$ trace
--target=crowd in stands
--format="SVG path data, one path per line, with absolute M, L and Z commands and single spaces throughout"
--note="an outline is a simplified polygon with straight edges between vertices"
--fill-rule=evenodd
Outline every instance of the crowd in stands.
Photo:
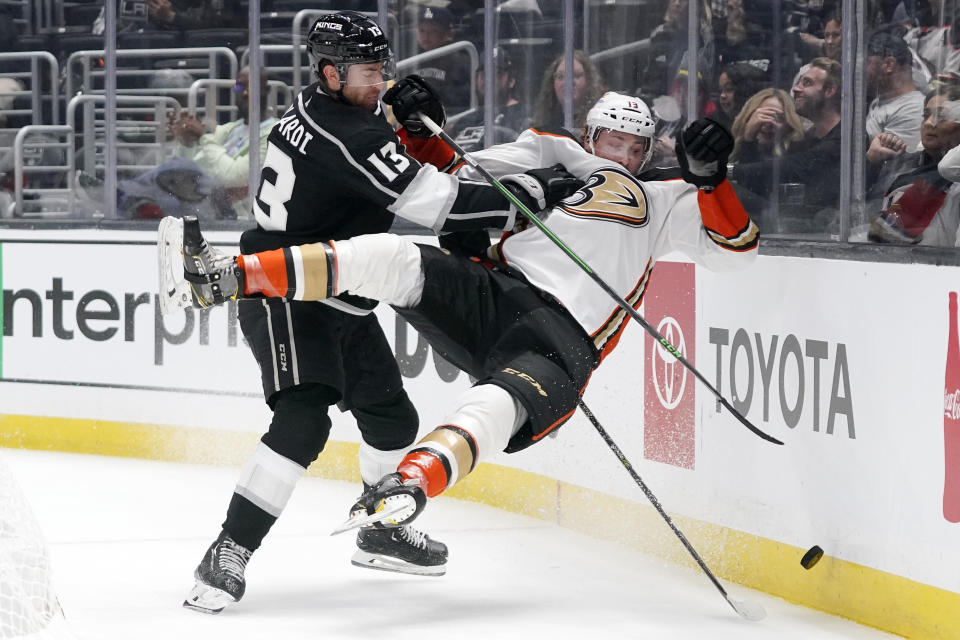
M 660 119 L 652 166 L 665 167 L 675 162 L 673 137 L 691 118 L 706 115 L 732 130 L 736 143 L 728 173 L 742 200 L 755 210 L 765 232 L 839 239 L 842 101 L 852 100 L 854 87 L 843 87 L 843 20 L 840 0 L 648 0 L 640 12 L 629 13 L 638 3 L 608 2 L 588 19 L 596 41 L 628 17 L 637 26 L 628 42 L 636 45 L 612 61 L 590 46 L 588 31 L 578 32 L 572 70 L 565 69 L 562 4 L 543 0 L 501 0 L 497 5 L 497 42 L 485 43 L 483 0 L 390 0 L 392 37 L 399 60 L 412 59 L 404 73 L 416 72 L 437 88 L 447 108 L 449 133 L 468 151 L 510 140 L 527 127 L 565 127 L 566 82 L 572 83 L 573 133 L 580 137 L 586 110 L 608 89 L 644 97 Z M 854 241 L 953 246 L 958 243 L 960 158 L 949 153 L 960 141 L 960 33 L 953 29 L 959 0 L 868 0 L 865 49 L 864 112 L 853 120 L 864 127 L 852 148 L 863 152 L 852 165 L 863 196 L 849 230 Z M 250 155 L 244 78 L 235 69 L 196 76 L 181 63 L 166 64 L 180 79 L 166 78 L 158 68 L 140 87 L 118 77 L 119 93 L 173 95 L 179 105 L 169 124 L 162 122 L 165 155 L 118 176 L 129 189 L 147 176 L 153 187 L 164 166 L 195 181 L 186 192 L 219 198 L 211 216 L 249 217 L 244 165 Z M 12 166 L 12 134 L 21 124 L 65 123 L 66 103 L 77 93 L 102 91 L 102 82 L 79 76 L 69 58 L 77 50 L 102 48 L 103 0 L 65 1 L 60 26 L 53 30 L 23 23 L 13 3 L 0 3 L 0 33 L 7 51 L 49 51 L 58 58 L 61 94 L 53 104 L 41 103 L 39 116 L 22 108 L 39 79 L 19 76 L 5 59 L 0 61 L 0 115 L 0 215 L 9 216 Z M 218 0 L 132 0 L 118 3 L 118 48 L 149 51 L 167 47 L 230 47 L 240 62 L 247 47 L 247 3 Z M 261 44 L 290 45 L 294 15 L 304 9 L 349 9 L 377 12 L 377 0 L 262 0 Z M 230 108 L 197 117 L 187 99 L 191 84 L 202 77 L 237 80 L 234 95 L 221 87 L 202 95 Z M 494 138 L 487 140 L 483 109 L 487 87 L 482 65 L 486 46 L 494 47 Z M 103 165 L 85 166 L 76 161 L 82 189 L 95 203 Z M 264 83 L 260 137 L 275 122 L 278 95 Z M 298 88 L 287 68 L 273 67 L 266 57 L 261 80 L 269 78 L 295 92 Z M 122 217 L 152 217 L 166 212 L 159 201 L 156 207 L 123 207 Z M 466 48 L 448 45 L 472 43 L 482 66 L 473 68 Z M 696 25 L 696 51 L 689 50 L 691 24 Z M 687 100 L 691 83 L 697 85 L 696 101 Z M 578 2 L 577 28 L 587 19 Z

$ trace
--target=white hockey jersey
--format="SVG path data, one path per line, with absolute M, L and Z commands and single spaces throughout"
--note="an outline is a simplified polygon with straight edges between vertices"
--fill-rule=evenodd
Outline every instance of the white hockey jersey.
M 635 308 L 639 308 L 656 259 L 678 250 L 698 264 L 717 271 L 744 268 L 755 259 L 760 234 L 727 181 L 708 194 L 681 180 L 641 182 L 616 163 L 594 156 L 569 137 L 528 128 L 513 142 L 470 153 L 471 158 L 496 177 L 560 163 L 570 172 L 588 184 L 542 217 L 549 228 L 608 284 Z M 521 232 L 507 236 L 490 250 L 491 257 L 518 269 L 531 283 L 559 300 L 593 339 L 603 358 L 616 344 L 628 320 L 625 312 L 567 255 L 539 229 L 532 226 Z M 463 163 L 452 170 L 461 179 L 483 181 L 478 171 Z
M 681 180 L 642 183 L 621 168 L 605 167 L 593 173 L 584 188 L 553 209 L 544 218 L 546 225 L 600 277 L 635 308 L 640 306 L 656 260 L 673 251 L 679 251 L 702 266 L 718 271 L 742 268 L 753 262 L 757 252 L 759 231 L 744 209 L 727 181 L 708 194 Z M 500 259 L 522 273 L 531 283 L 559 300 L 591 337 L 603 357 L 615 346 L 628 320 L 626 313 L 567 255 L 538 228 L 530 227 L 525 231 L 509 236 L 498 245 Z
M 515 142 L 496 145 L 480 151 L 472 152 L 468 155 L 495 177 L 499 178 L 505 175 L 521 173 L 531 169 L 551 166 L 559 163 L 564 165 L 566 170 L 581 180 L 585 180 L 597 170 L 607 167 L 620 167 L 617 163 L 597 157 L 587 152 L 574 140 L 567 136 L 540 131 L 530 128 L 521 133 Z M 461 179 L 485 181 L 479 172 L 465 163 L 454 172 Z

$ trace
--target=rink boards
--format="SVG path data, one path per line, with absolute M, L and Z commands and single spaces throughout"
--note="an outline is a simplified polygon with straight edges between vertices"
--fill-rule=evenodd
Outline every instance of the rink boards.
M 753 268 L 720 275 L 673 257 L 656 266 L 642 312 L 757 427 L 786 442 L 779 447 L 754 436 L 715 403 L 714 397 L 637 326 L 631 326 L 592 379 L 584 398 L 647 483 L 719 576 L 906 636 L 960 637 L 960 525 L 944 517 L 944 415 L 956 393 L 943 387 L 948 332 L 947 293 L 960 289 L 959 268 L 760 256 Z M 260 394 L 258 371 L 228 308 L 162 319 L 155 303 L 156 273 L 152 233 L 93 231 L 22 231 L 0 230 L 0 286 L 4 329 L 0 345 L 0 439 L 14 446 L 229 464 L 240 464 L 270 419 Z M 585 418 L 578 414 L 558 434 L 517 455 L 498 454 L 450 494 L 539 517 L 682 561 L 686 554 Z M 441 421 L 450 401 L 471 382 L 441 359 L 389 308 L 378 311 L 426 430 Z M 332 442 L 310 473 L 356 480 L 355 453 L 359 435 L 350 417 L 334 410 Z M 828 556 L 810 572 L 799 567 L 802 551 L 818 543 Z M 236 234 L 211 234 L 229 247 Z

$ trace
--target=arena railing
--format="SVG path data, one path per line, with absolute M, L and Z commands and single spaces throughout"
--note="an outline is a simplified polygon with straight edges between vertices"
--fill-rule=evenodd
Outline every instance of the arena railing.
M 202 93 L 208 100 L 211 93 L 207 90 L 211 88 L 217 89 L 228 88 L 232 89 L 236 84 L 233 80 L 202 79 L 194 82 L 188 90 L 187 103 L 187 111 L 203 120 L 211 131 L 215 125 L 215 114 L 228 113 L 232 117 L 236 116 L 238 109 L 235 102 L 235 97 L 231 91 L 230 104 L 223 104 L 213 103 L 214 107 L 210 108 L 210 102 L 206 102 L 202 107 L 199 103 L 199 98 Z M 268 106 L 273 108 L 278 114 L 292 103 L 293 95 L 292 91 L 286 83 L 278 80 L 268 80 Z M 282 94 L 283 100 L 279 99 Z
M 168 141 L 166 131 L 167 113 L 179 114 L 182 105 L 174 98 L 169 96 L 139 96 L 117 95 L 117 128 L 118 140 L 111 141 L 117 148 L 127 150 L 136 158 L 144 159 L 153 158 L 155 162 L 118 162 L 117 171 L 130 173 L 149 170 L 172 155 L 173 144 Z M 77 109 L 83 106 L 82 127 L 83 170 L 93 173 L 104 167 L 102 150 L 107 142 L 104 135 L 105 126 L 103 118 L 104 108 L 97 103 L 106 104 L 105 95 L 81 94 L 71 99 L 67 107 L 67 125 L 73 132 L 77 132 Z M 131 141 L 119 139 L 124 135 L 153 137 L 151 141 Z M 146 116 L 139 120 L 128 118 L 139 115 Z
M 23 109 L 15 109 L 3 110 L 2 114 L 11 115 L 32 115 L 31 124 L 58 124 L 58 113 L 57 102 L 59 98 L 58 90 L 59 78 L 59 65 L 57 59 L 52 53 L 45 51 L 29 51 L 27 52 L 6 52 L 0 53 L 0 62 L 10 62 L 15 64 L 19 62 L 27 63 L 23 71 L 13 71 L 5 73 L 4 76 L 20 80 L 26 89 L 22 91 L 13 92 L 13 95 L 29 95 L 31 99 L 31 110 Z M 45 99 L 49 99 L 51 120 L 47 123 L 42 122 L 43 104 Z M 41 86 L 40 79 L 45 78 L 40 68 L 45 64 L 49 67 L 47 78 L 49 93 L 45 92 Z
M 18 131 L 14 144 L 14 194 L 13 211 L 4 212 L 4 217 L 71 217 L 74 213 L 74 194 L 70 186 L 74 162 L 74 133 L 72 127 L 60 125 L 27 125 Z M 34 151 L 42 163 L 45 149 L 63 149 L 64 162 L 57 165 L 27 164 L 25 156 L 28 150 Z M 25 187 L 23 178 L 29 174 L 63 175 L 57 182 L 64 186 L 56 187 Z M 52 141 L 47 139 L 29 141 L 31 137 L 36 135 L 51 136 L 64 136 L 65 140 Z M 37 210 L 27 211 L 25 206 L 26 196 L 34 196 L 29 201 Z
M 141 49 L 117 49 L 116 54 L 118 66 L 122 60 L 134 58 L 140 61 L 136 68 L 117 68 L 117 78 L 139 78 L 145 87 L 165 69 L 162 65 L 157 66 L 157 62 L 169 61 L 173 68 L 186 72 L 195 78 L 235 79 L 238 71 L 238 61 L 235 53 L 227 47 L 185 47 L 181 48 Z M 84 93 L 103 93 L 102 80 L 105 71 L 96 67 L 98 61 L 104 59 L 105 49 L 76 51 L 69 56 L 65 66 L 66 71 L 65 94 L 72 97 L 80 89 Z M 156 93 L 157 88 L 129 88 L 118 87 L 118 94 Z M 171 94 L 177 92 L 185 97 L 187 92 L 184 87 L 174 87 L 167 90 Z M 81 87 L 75 87 L 76 77 L 80 78 Z M 101 83 L 99 87 L 94 87 L 94 82 L 99 79 Z M 144 62 L 154 62 L 151 69 Z M 79 66 L 79 74 L 74 74 Z

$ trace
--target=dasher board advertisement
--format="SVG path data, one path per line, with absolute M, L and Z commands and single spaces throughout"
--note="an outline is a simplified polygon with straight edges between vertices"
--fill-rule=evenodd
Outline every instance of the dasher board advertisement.
M 584 398 L 669 511 L 803 548 L 818 544 L 832 556 L 960 593 L 960 527 L 952 511 L 956 456 L 944 443 L 954 442 L 960 385 L 949 371 L 950 293 L 960 291 L 960 268 L 761 256 L 753 267 L 741 272 L 714 273 L 671 255 L 655 267 L 643 311 L 650 323 L 680 343 L 696 368 L 756 426 L 786 443 L 780 447 L 758 439 L 718 406 L 713 395 L 649 345 L 642 329 L 632 325 L 590 381 Z M 17 414 L 19 382 L 55 385 L 85 385 L 94 393 L 112 390 L 187 390 L 260 400 L 259 374 L 228 307 L 163 319 L 156 310 L 155 235 L 144 233 L 135 240 L 114 240 L 106 231 L 94 238 L 72 241 L 21 234 L 0 234 L 0 268 L 3 320 L 0 384 L 4 412 Z M 517 455 L 496 455 L 494 462 L 530 471 L 640 503 L 644 497 L 579 415 L 552 437 Z M 386 307 L 377 313 L 406 376 L 405 383 L 422 416 L 442 416 L 470 380 L 441 361 Z M 154 402 L 137 407 L 144 422 L 176 424 L 178 407 Z

